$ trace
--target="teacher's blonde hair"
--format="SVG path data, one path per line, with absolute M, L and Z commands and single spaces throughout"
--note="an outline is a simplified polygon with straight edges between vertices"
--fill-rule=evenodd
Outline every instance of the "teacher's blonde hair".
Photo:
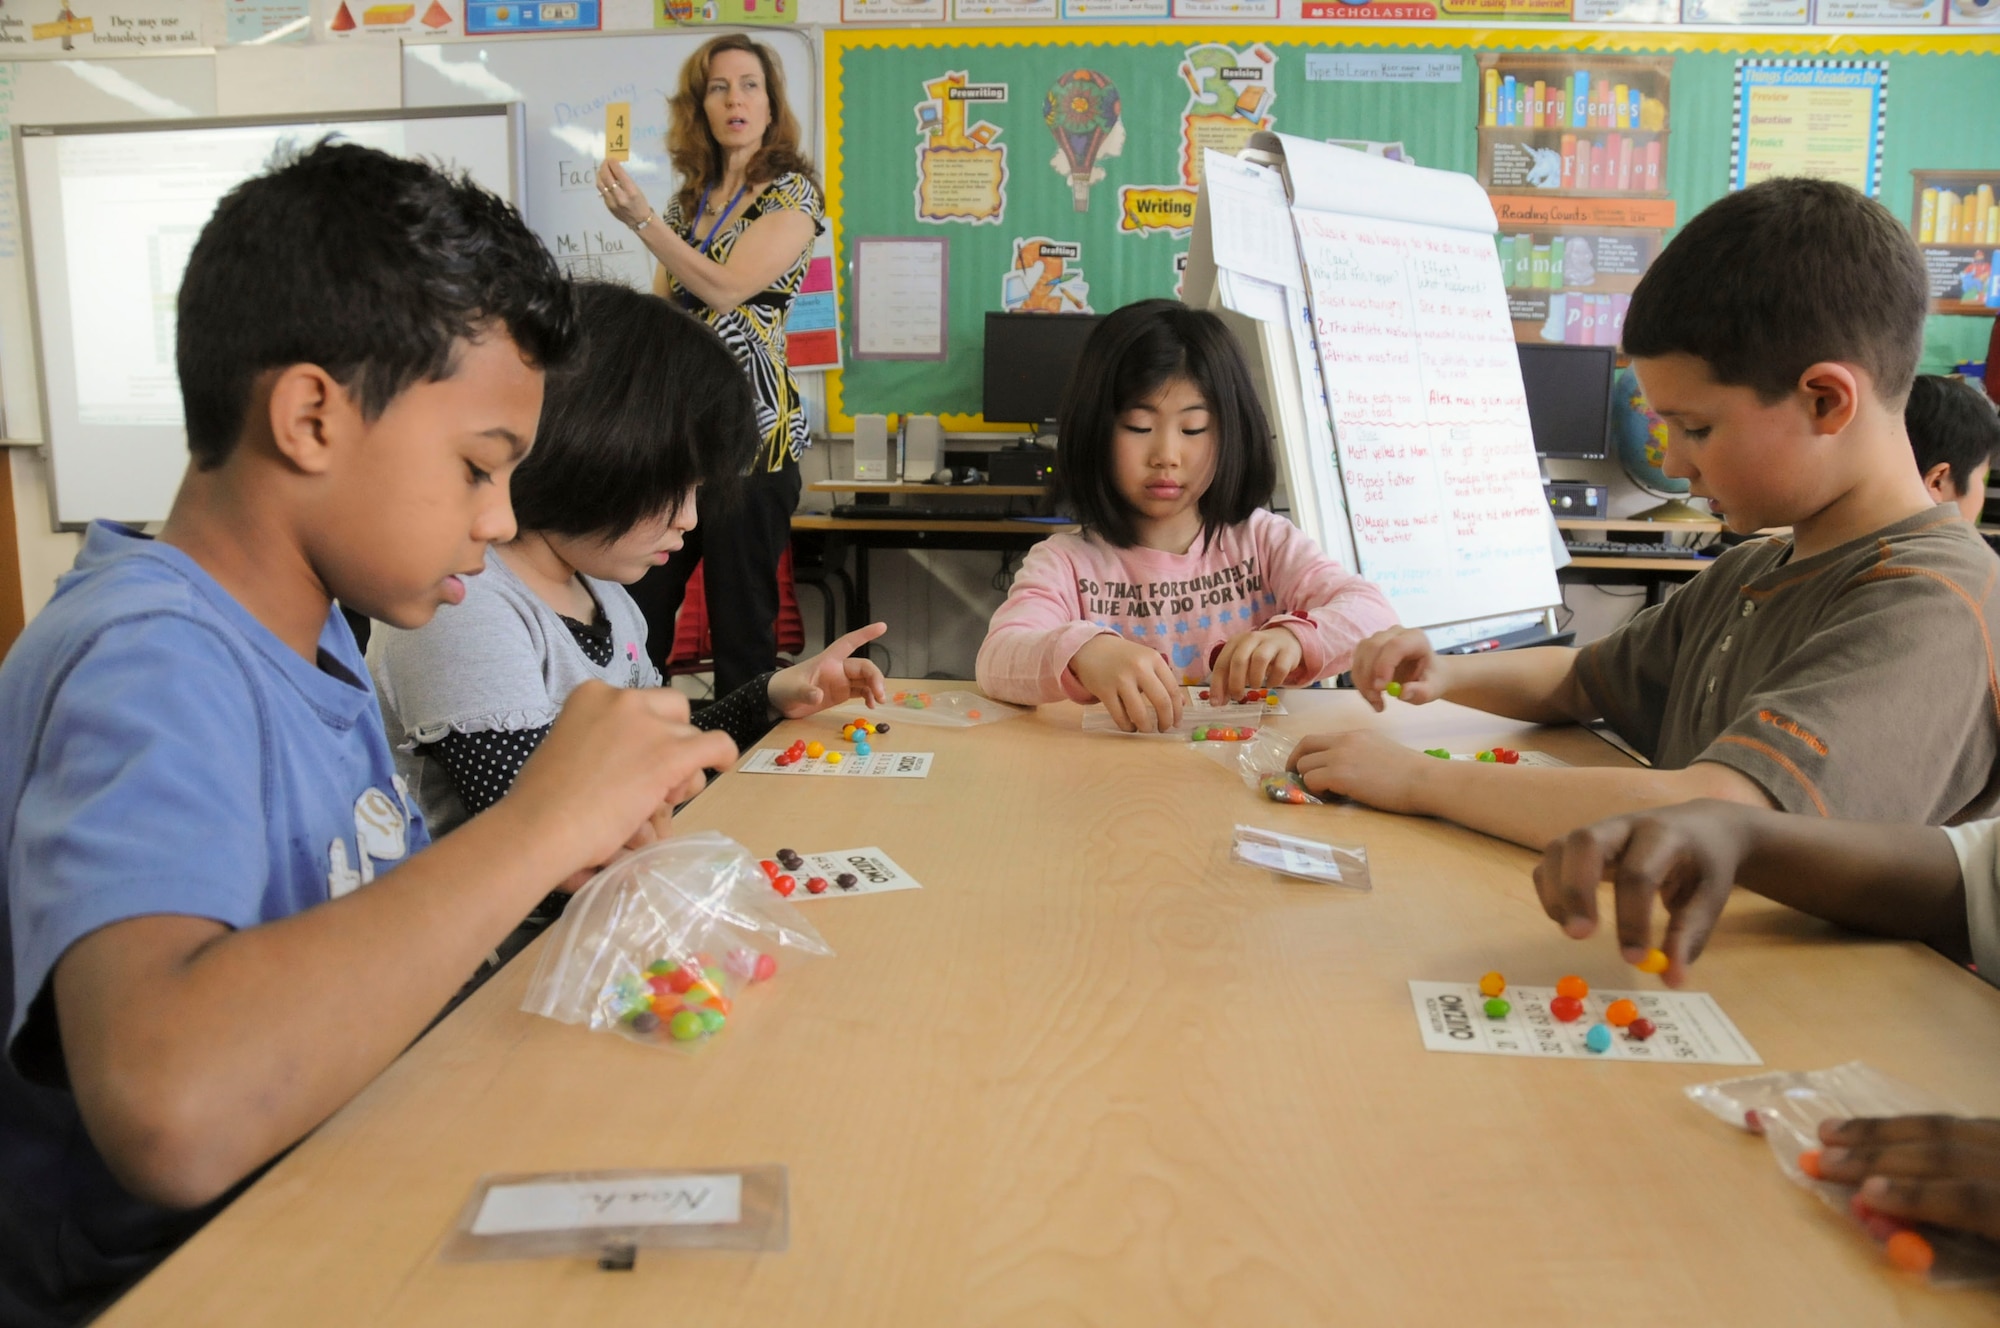
M 800 146 L 801 128 L 788 102 L 782 68 L 769 48 L 743 34 L 725 34 L 710 40 L 694 52 L 683 66 L 679 86 L 669 103 L 670 125 L 667 144 L 671 162 L 681 181 L 677 197 L 683 215 L 692 219 L 699 191 L 720 182 L 724 166 L 723 152 L 709 125 L 704 105 L 713 60 L 724 51 L 739 51 L 753 55 L 761 64 L 771 117 L 762 145 L 747 168 L 747 183 L 762 186 L 788 173 L 802 173 L 824 197 L 815 168 Z

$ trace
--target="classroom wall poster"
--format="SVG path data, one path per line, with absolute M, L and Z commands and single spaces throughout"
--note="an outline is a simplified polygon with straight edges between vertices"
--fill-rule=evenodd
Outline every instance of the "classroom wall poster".
M 1076 69 L 1059 76 L 1044 98 L 1044 121 L 1055 141 L 1056 151 L 1049 166 L 1070 183 L 1074 211 L 1087 212 L 1091 187 L 1106 178 L 1102 163 L 1123 153 L 1126 132 L 1121 117 L 1121 99 L 1115 85 L 1103 74 L 1089 69 Z
M 656 29 L 675 28 L 691 24 L 751 25 L 772 26 L 789 25 L 797 22 L 797 0 L 651 0 L 653 8 L 653 25 Z
M 1909 26 L 1935 26 L 1944 24 L 1946 0 L 1814 0 L 1814 23 L 1826 27 Z
M 1681 21 L 1688 24 L 1767 26 L 1801 26 L 1809 23 L 1811 0 L 1682 0 Z
M 1575 23 L 1675 24 L 1679 19 L 1679 0 L 1574 0 L 1571 16 Z
M 1436 20 L 1438 16 L 1436 5 L 1419 0 L 1365 0 L 1361 3 L 1344 3 L 1340 0 L 1302 0 L 1300 16 L 1305 21 L 1348 21 L 1366 23 L 1398 23 Z
M 310 0 L 224 0 L 225 40 L 228 44 L 279 44 L 302 43 L 309 39 L 312 25 Z
M 406 40 L 451 36 L 459 26 L 462 0 L 317 0 L 319 34 L 329 40 L 351 40 L 372 38 Z
M 512 34 L 599 31 L 602 26 L 601 0 L 465 0 L 464 26 L 467 36 Z
M 2000 267 L 1993 260 L 2000 247 L 2000 171 L 1917 170 L 1913 172 L 1913 198 L 1910 225 L 1925 262 L 1934 314 L 1984 314 L 2000 312 Z
M 1179 20 L 1206 20 L 1239 21 L 1254 20 L 1277 21 L 1280 16 L 1278 0 L 1171 0 L 1172 17 Z
M 1888 71 L 1887 62 L 1740 60 L 1735 65 L 1736 98 L 1733 119 L 1731 188 L 1735 190 L 1778 176 L 1810 176 L 1843 182 L 1873 197 L 1880 193 Z
M 1948 25 L 2000 25 L 2000 0 L 1950 0 L 1947 10 L 1946 21 Z
M 1005 208 L 1008 169 L 1006 144 L 997 143 L 1001 128 L 985 120 L 968 121 L 968 106 L 1008 101 L 1007 83 L 973 84 L 966 70 L 948 71 L 923 85 L 928 98 L 914 107 L 920 141 L 916 147 L 917 182 L 915 190 L 915 219 L 925 223 L 999 224 Z
M 101 4 L 86 0 L 19 0 L 0 9 L 0 57 L 8 60 L 41 56 L 67 58 L 91 54 L 131 54 L 141 51 L 202 47 L 200 5 L 197 0 L 119 0 Z
M 1169 0 L 1063 0 L 1063 16 L 1065 20 L 1158 20 L 1171 18 Z
M 1454 19 L 1564 21 L 1570 20 L 1571 0 L 1442 0 L 1440 7 L 1444 17 Z
M 1210 148 L 1229 156 L 1239 155 L 1255 132 L 1273 129 L 1277 55 L 1268 45 L 1258 43 L 1239 49 L 1212 43 L 1187 50 L 1178 70 L 1190 93 L 1181 118 L 1180 183 L 1191 190 L 1200 187 L 1202 151 Z
M 1062 313 L 1094 313 L 1089 301 L 1089 287 L 1081 268 L 1081 242 L 1056 240 L 1041 235 L 1014 240 L 1012 265 L 1001 281 L 1001 304 L 1005 312 Z
M 944 22 L 946 17 L 945 0 L 841 0 L 841 18 L 843 22 Z
M 786 316 L 786 360 L 794 372 L 814 372 L 841 367 L 838 314 L 834 276 L 834 248 L 830 230 L 816 237 L 805 276 Z
M 1058 0 L 954 0 L 953 11 L 955 20 L 962 22 L 1056 21 L 1059 16 Z

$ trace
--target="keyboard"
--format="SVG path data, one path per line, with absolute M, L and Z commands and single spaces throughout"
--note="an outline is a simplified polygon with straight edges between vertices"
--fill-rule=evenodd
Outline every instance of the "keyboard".
M 1565 541 L 1565 548 L 1572 557 L 1623 557 L 1677 559 L 1696 559 L 1707 556 L 1698 550 L 1689 546 L 1668 543 L 1597 541 Z
M 1008 510 L 1006 504 L 967 502 L 945 506 L 868 504 L 841 504 L 833 507 L 832 516 L 842 519 L 878 519 L 924 521 L 976 520 L 1000 520 L 1028 514 Z

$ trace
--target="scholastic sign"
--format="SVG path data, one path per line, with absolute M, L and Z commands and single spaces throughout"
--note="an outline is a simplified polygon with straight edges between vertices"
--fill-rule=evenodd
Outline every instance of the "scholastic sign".
M 1422 21 L 1438 19 L 1438 9 L 1434 4 L 1413 0 L 1367 0 L 1353 4 L 1333 2 L 1326 0 L 1304 0 L 1301 16 L 1305 20 L 1352 21 L 1368 23 Z

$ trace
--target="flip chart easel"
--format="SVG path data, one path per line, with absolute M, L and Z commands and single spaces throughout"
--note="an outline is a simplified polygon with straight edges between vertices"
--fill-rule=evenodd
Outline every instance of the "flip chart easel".
M 1294 520 L 1324 546 L 1382 586 L 1406 624 L 1428 628 L 1532 619 L 1560 602 L 1553 541 L 1493 239 L 1497 223 L 1483 191 L 1467 176 L 1394 162 L 1290 136 L 1260 134 L 1240 159 L 1208 156 L 1184 288 L 1189 303 L 1219 309 L 1254 360 L 1278 438 Z

